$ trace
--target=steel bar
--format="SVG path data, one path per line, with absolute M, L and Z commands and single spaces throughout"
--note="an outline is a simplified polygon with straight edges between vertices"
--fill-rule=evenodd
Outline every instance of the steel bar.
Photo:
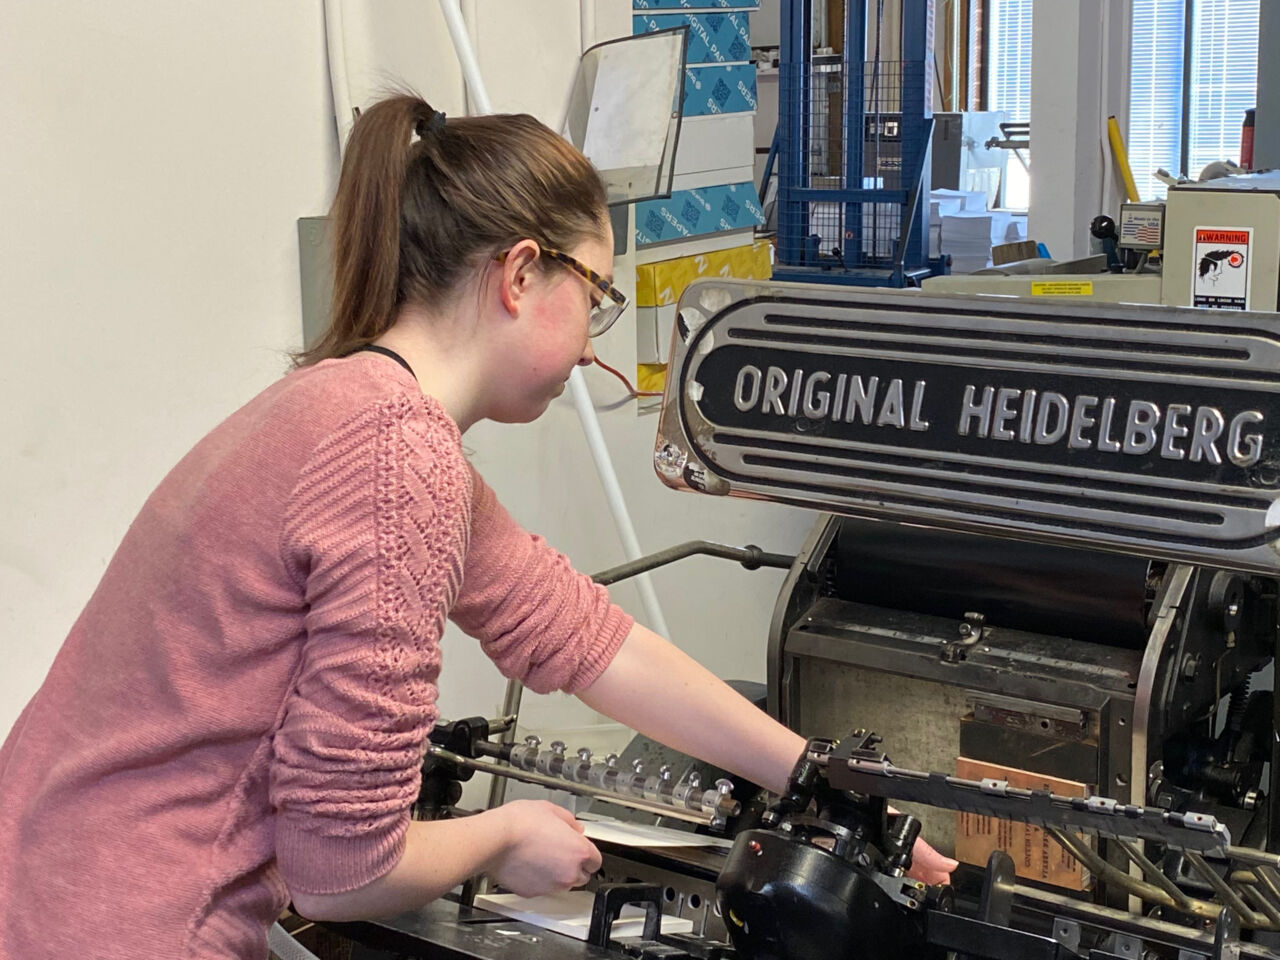
M 1181 905 L 1160 886 L 1140 879 L 1115 867 L 1075 837 L 1051 827 L 1045 827 L 1046 832 L 1069 852 L 1079 860 L 1098 878 L 1142 900 L 1160 905 L 1182 910 L 1200 918 L 1212 920 L 1218 916 L 1221 906 L 1189 898 Z
M 1129 799 L 1131 804 L 1143 806 L 1147 802 L 1149 731 L 1157 700 L 1154 688 L 1162 659 L 1178 612 L 1188 588 L 1193 568 L 1185 564 L 1176 564 L 1167 568 L 1163 577 L 1152 627 L 1140 666 L 1132 709 L 1132 730 L 1130 746 Z M 1142 850 L 1144 845 L 1140 842 L 1137 849 Z
M 1254 912 L 1216 871 L 1212 869 L 1198 853 L 1192 850 L 1181 851 L 1187 861 L 1202 878 L 1212 886 L 1224 904 L 1235 912 L 1243 925 L 1254 927 L 1267 925 L 1267 920 Z
M 1250 901 L 1264 913 L 1266 914 L 1270 921 L 1269 928 L 1274 929 L 1280 929 L 1280 910 L 1254 885 L 1243 885 L 1240 889 L 1246 899 Z
M 1069 918 L 1096 928 L 1142 938 L 1146 941 L 1189 950 L 1204 955 L 1213 955 L 1214 934 L 1198 927 L 1189 927 L 1073 898 L 1062 894 L 1018 884 L 1014 892 L 1018 906 L 1053 918 Z M 1262 945 L 1249 942 L 1238 943 L 1241 957 L 1274 959 L 1277 954 Z
M 795 556 L 767 552 L 756 546 L 738 547 L 702 540 L 678 544 L 592 575 L 594 580 L 603 585 L 609 585 L 636 575 L 691 556 L 704 555 L 737 561 L 747 569 L 752 570 L 762 567 L 789 569 L 795 560 Z
M 1252 865 L 1264 866 L 1271 871 L 1280 870 L 1280 856 L 1266 851 L 1252 848 L 1236 846 L 1228 846 L 1225 851 L 1227 858 Z M 1277 880 L 1276 876 L 1272 873 L 1272 879 Z
M 1258 882 L 1252 888 L 1259 900 L 1262 909 L 1272 919 L 1273 927 L 1280 930 L 1280 887 L 1276 882 L 1275 876 L 1264 868 L 1258 868 L 1252 871 Z
M 1121 804 L 1106 798 L 1067 797 L 1009 786 L 1006 782 L 994 780 L 972 781 L 957 777 L 907 770 L 895 766 L 882 755 L 858 755 L 847 743 L 828 754 L 810 750 L 809 757 L 827 769 L 828 782 L 835 788 L 884 797 L 889 800 L 910 801 L 1042 826 L 1090 831 L 1108 837 L 1120 836 L 1151 840 L 1180 849 L 1202 851 L 1216 856 L 1226 849 L 1230 839 L 1227 828 L 1209 815 L 1193 813 L 1182 814 L 1151 807 Z
M 1143 873 L 1149 880 L 1162 888 L 1173 900 L 1176 907 L 1186 912 L 1190 912 L 1191 898 L 1183 891 L 1157 866 L 1149 860 L 1137 845 L 1121 838 L 1113 838 L 1115 842 L 1125 854 L 1141 868 Z
M 1274 902 L 1280 905 L 1280 877 L 1277 877 L 1275 870 L 1267 866 L 1259 865 L 1253 871 L 1257 877 L 1259 883 Z
M 579 795 L 586 796 L 664 817 L 672 818 L 709 826 L 714 818 L 712 814 L 700 813 L 674 806 L 623 795 L 589 785 L 468 758 L 431 744 L 426 748 L 429 755 L 463 768 L 554 789 L 562 790 Z

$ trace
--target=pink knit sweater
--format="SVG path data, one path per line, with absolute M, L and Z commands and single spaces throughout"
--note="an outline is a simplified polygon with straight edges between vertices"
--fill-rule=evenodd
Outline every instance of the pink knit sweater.
M 435 719 L 441 636 L 446 614 L 479 641 L 501 670 L 537 691 L 581 689 L 604 672 L 632 621 L 563 557 L 517 527 L 464 458 L 457 426 L 399 365 L 372 353 L 294 371 L 235 413 L 197 445 L 155 490 L 132 526 L 38 691 L 0 749 L 0 959 L 266 958 L 265 930 L 286 903 L 286 890 L 332 894 L 360 887 L 390 870 L 402 852 L 426 735 Z

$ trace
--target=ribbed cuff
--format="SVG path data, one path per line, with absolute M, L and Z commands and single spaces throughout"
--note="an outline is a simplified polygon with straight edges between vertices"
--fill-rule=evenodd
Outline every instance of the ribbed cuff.
M 607 668 L 625 640 L 634 624 L 634 618 L 611 601 L 594 643 L 568 683 L 562 689 L 567 693 L 572 694 L 592 684 Z
M 276 855 L 282 878 L 291 892 L 321 895 L 341 894 L 362 887 L 390 871 L 403 855 L 410 817 L 407 811 L 386 828 L 353 836 L 326 836 L 316 830 L 317 824 L 302 817 L 278 817 L 276 823 Z

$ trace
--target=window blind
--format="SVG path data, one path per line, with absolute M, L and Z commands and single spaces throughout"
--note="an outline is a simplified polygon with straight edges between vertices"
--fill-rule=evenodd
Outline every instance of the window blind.
M 1180 167 L 1185 5 L 1183 0 L 1132 0 L 1131 63 L 1127 151 L 1136 186 L 1143 200 L 1163 199 L 1167 188 L 1152 175 L 1161 168 L 1176 174 Z
M 988 109 L 1005 111 L 1010 121 L 1030 122 L 1031 74 L 1032 0 L 990 0 Z
M 1127 145 L 1131 168 L 1142 200 L 1165 198 L 1166 188 L 1152 176 L 1157 167 L 1196 178 L 1207 163 L 1227 158 L 1239 162 L 1240 131 L 1245 109 L 1255 106 L 1256 94 L 1259 0 L 1194 0 L 1189 24 L 1184 0 L 1132 0 L 1132 32 L 1129 127 Z M 1189 89 L 1189 111 L 1185 118 L 1182 113 L 1184 83 Z M 1186 57 L 1185 38 L 1188 30 L 1191 38 L 1189 63 Z M 1186 124 L 1187 150 L 1184 158 L 1181 144 Z
M 1004 111 L 1008 120 L 1014 122 L 1029 122 L 1031 101 L 1032 16 L 1033 0 L 990 0 L 990 19 L 987 34 L 988 64 L 988 109 Z M 1029 178 L 1020 161 L 1009 156 L 1002 191 L 1004 206 L 1015 209 L 1026 209 L 1029 201 Z M 1022 152 L 1030 164 L 1030 151 Z
M 1257 62 L 1259 30 L 1259 0 L 1203 0 L 1195 6 L 1192 29 L 1191 86 L 1187 174 L 1196 178 L 1205 165 L 1216 160 L 1229 159 L 1239 163 L 1241 131 L 1245 110 L 1256 105 Z

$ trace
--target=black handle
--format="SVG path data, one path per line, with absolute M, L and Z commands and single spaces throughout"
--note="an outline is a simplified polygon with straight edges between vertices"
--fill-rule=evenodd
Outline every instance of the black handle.
M 603 884 L 596 890 L 588 936 L 588 943 L 604 948 L 608 947 L 614 923 L 624 907 L 633 904 L 643 906 L 646 912 L 642 939 L 655 940 L 659 934 L 662 899 L 662 890 L 658 885 L 637 883 Z

